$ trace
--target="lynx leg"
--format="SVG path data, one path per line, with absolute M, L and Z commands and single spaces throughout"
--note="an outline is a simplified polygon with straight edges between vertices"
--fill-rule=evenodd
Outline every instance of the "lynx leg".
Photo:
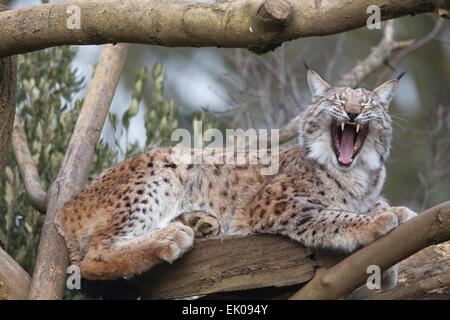
M 398 220 L 398 223 L 401 224 L 417 216 L 417 213 L 413 212 L 413 211 L 406 207 L 400 206 L 402 207 L 392 207 L 384 200 L 379 200 L 374 207 L 370 213 L 372 215 L 378 215 L 382 213 L 387 212 L 393 213 L 397 216 Z
M 82 275 L 89 280 L 99 280 L 114 279 L 136 273 L 139 273 L 149 269 L 153 266 L 164 261 L 171 263 L 182 255 L 191 248 L 193 244 L 194 234 L 191 228 L 179 222 L 173 222 L 164 228 L 156 232 L 147 234 L 124 243 L 119 242 L 108 247 L 100 245 L 90 247 L 86 255 L 81 264 Z
M 295 217 L 291 223 L 283 227 L 283 220 L 281 220 L 281 227 L 278 223 L 271 228 L 277 230 L 283 230 L 281 232 L 309 247 L 326 249 L 328 248 L 350 253 L 376 240 L 390 231 L 398 225 L 398 220 L 396 215 L 392 213 L 385 213 L 375 216 L 358 214 L 346 211 L 342 211 L 330 209 L 316 209 L 308 208 L 308 214 L 304 213 Z
M 177 216 L 177 221 L 181 221 L 184 224 L 190 227 L 194 230 L 195 236 L 200 238 L 213 235 L 218 235 L 220 231 L 220 225 L 217 219 L 205 212 L 201 211 L 195 211 L 191 212 L 184 213 L 178 217 Z
M 417 214 L 406 207 L 391 207 L 387 202 L 383 200 L 379 200 L 373 209 L 370 214 L 374 215 L 378 215 L 387 212 L 393 213 L 397 216 L 399 224 L 401 224 L 417 216 Z M 395 287 L 398 281 L 398 263 L 382 273 L 381 284 L 381 288 L 386 291 Z

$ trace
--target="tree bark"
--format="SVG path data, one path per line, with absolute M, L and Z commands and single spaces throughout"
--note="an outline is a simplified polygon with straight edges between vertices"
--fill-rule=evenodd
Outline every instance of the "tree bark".
M 390 290 L 370 290 L 365 286 L 361 287 L 350 295 L 347 299 L 396 300 L 429 299 L 450 300 L 450 242 L 444 243 L 428 247 L 399 263 L 399 278 L 397 286 Z
M 128 45 L 120 44 L 115 46 L 106 45 L 103 49 L 80 114 L 58 176 L 50 189 L 48 197 L 48 207 L 41 236 L 38 254 L 33 276 L 29 295 L 29 299 L 61 299 L 63 294 L 66 272 L 68 263 L 67 252 L 64 240 L 58 233 L 54 224 L 54 220 L 57 213 L 69 199 L 82 188 L 86 180 L 90 163 L 115 91 L 126 56 Z
M 0 247 L 0 300 L 22 300 L 27 299 L 30 285 L 31 279 L 27 272 L 11 257 Z
M 282 287 L 307 282 L 314 276 L 315 261 L 309 258 L 310 251 L 299 244 L 285 237 L 273 235 L 253 235 L 246 237 L 233 237 L 229 236 L 208 238 L 196 240 L 193 250 L 172 265 L 166 264 L 159 265 L 138 278 L 139 293 L 143 299 L 170 299 L 215 293 L 270 287 Z
M 291 0 L 224 0 L 212 3 L 190 2 L 168 0 L 152 1 L 130 0 L 71 0 L 62 2 L 39 5 L 0 13 L 0 57 L 37 50 L 53 46 L 71 44 L 81 45 L 126 42 L 168 46 L 173 47 L 204 47 L 208 46 L 242 48 L 247 48 L 256 53 L 264 53 L 279 46 L 284 42 L 302 37 L 326 35 L 338 33 L 365 26 L 371 13 L 367 13 L 367 8 L 372 5 L 377 5 L 380 9 L 382 20 L 433 11 L 447 12 L 450 4 L 445 0 L 379 0 L 337 1 L 327 0 L 320 1 L 310 0 L 299 1 Z
M 365 283 L 368 276 L 367 271 L 367 267 L 371 265 L 379 266 L 380 270 L 385 270 L 415 253 L 430 245 L 436 244 L 450 240 L 450 200 L 430 209 L 401 225 L 382 238 L 358 251 L 329 269 L 323 268 L 318 270 L 314 278 L 306 285 L 290 298 L 293 299 L 339 299 L 347 297 L 351 292 Z
M 0 191 L 2 187 L 2 178 L 6 163 L 7 156 L 8 156 L 14 119 L 16 104 L 17 69 L 17 57 L 15 56 L 0 58 Z M 10 10 L 5 6 L 0 3 L 0 13 L 5 10 Z

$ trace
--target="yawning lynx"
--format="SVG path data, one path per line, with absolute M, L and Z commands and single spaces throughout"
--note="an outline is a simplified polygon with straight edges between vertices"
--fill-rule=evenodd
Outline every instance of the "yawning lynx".
M 244 235 L 255 233 L 278 233 L 289 237 L 308 247 L 352 252 L 372 242 L 416 214 L 404 207 L 390 207 L 379 194 L 385 178 L 384 163 L 389 154 L 392 132 L 388 106 L 397 89 L 398 80 L 387 81 L 373 90 L 329 86 L 317 73 L 308 70 L 307 78 L 314 102 L 304 111 L 299 127 L 299 143 L 279 151 L 279 171 L 272 175 L 261 175 L 262 164 L 232 165 L 208 161 L 218 156 L 207 148 L 202 151 L 192 150 L 194 157 L 203 152 L 203 164 L 187 164 L 173 148 L 155 149 L 124 161 L 100 175 L 64 206 L 57 216 L 56 222 L 59 232 L 64 236 L 72 263 L 80 266 L 84 277 L 88 279 L 111 279 L 142 272 L 163 261 L 172 262 L 192 247 L 195 233 L 199 235 L 215 234 Z

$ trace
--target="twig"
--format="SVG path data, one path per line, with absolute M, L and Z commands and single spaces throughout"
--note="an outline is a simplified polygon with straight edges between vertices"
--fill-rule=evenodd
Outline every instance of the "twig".
M 28 146 L 26 134 L 22 125 L 20 117 L 16 114 L 14 120 L 14 125 L 12 135 L 12 148 L 25 189 L 31 204 L 34 208 L 40 212 L 45 214 L 47 207 L 47 194 L 42 185 L 40 179 L 37 169 L 34 163 Z
M 417 49 L 421 47 L 433 39 L 437 36 L 444 22 L 444 18 L 439 18 L 431 32 L 421 39 L 413 43 L 408 45 L 396 55 L 393 59 L 389 64 L 389 67 L 385 68 L 380 74 L 377 81 L 380 84 L 383 80 L 389 73 L 399 62 L 402 59 L 408 54 Z
M 66 269 L 68 263 L 67 252 L 64 240 L 55 228 L 54 221 L 56 214 L 71 197 L 81 189 L 87 177 L 89 166 L 111 102 L 114 94 L 127 53 L 128 45 L 124 44 L 115 45 L 105 45 L 103 49 L 93 78 L 91 82 L 79 116 L 61 168 L 57 178 L 50 189 L 48 197 L 48 207 L 41 236 L 38 255 L 29 294 L 29 299 L 62 299 Z
M 371 53 L 362 61 L 358 61 L 355 67 L 349 72 L 343 75 L 336 85 L 341 86 L 355 87 L 371 73 L 377 68 L 391 55 L 393 51 L 406 47 L 412 44 L 415 40 L 398 41 L 394 41 L 394 21 L 389 19 L 385 24 L 382 40 L 376 47 L 372 48 Z
M 430 245 L 436 244 L 450 240 L 450 201 L 447 201 L 426 211 L 396 228 L 392 232 L 366 247 L 356 252 L 331 268 L 327 269 L 323 268 L 318 270 L 314 278 L 306 285 L 291 297 L 291 299 L 340 299 L 345 297 L 355 289 L 364 284 L 367 278 L 367 267 L 371 265 L 375 265 L 379 266 L 381 270 L 385 270 L 415 253 Z

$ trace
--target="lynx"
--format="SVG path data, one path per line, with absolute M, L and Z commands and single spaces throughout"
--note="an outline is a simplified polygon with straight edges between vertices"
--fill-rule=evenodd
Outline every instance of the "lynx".
M 314 71 L 307 70 L 307 79 L 312 95 L 312 104 L 305 109 L 299 125 L 299 143 L 279 151 L 279 170 L 273 175 L 261 175 L 262 163 L 238 165 L 218 164 L 213 160 L 226 154 L 219 155 L 210 150 L 189 150 L 190 154 L 208 160 L 200 164 L 186 163 L 175 148 L 155 149 L 126 160 L 102 173 L 66 204 L 56 218 L 57 228 L 65 239 L 71 263 L 80 266 L 83 277 L 94 280 L 113 279 L 142 272 L 161 262 L 174 262 L 192 247 L 195 236 L 220 235 L 248 235 L 258 233 L 282 234 L 312 249 L 327 249 L 345 253 L 350 253 L 373 242 L 416 214 L 405 207 L 391 207 L 380 195 L 386 173 L 384 163 L 388 156 L 391 144 L 392 130 L 388 107 L 398 87 L 398 79 L 387 81 L 373 90 L 331 86 Z

